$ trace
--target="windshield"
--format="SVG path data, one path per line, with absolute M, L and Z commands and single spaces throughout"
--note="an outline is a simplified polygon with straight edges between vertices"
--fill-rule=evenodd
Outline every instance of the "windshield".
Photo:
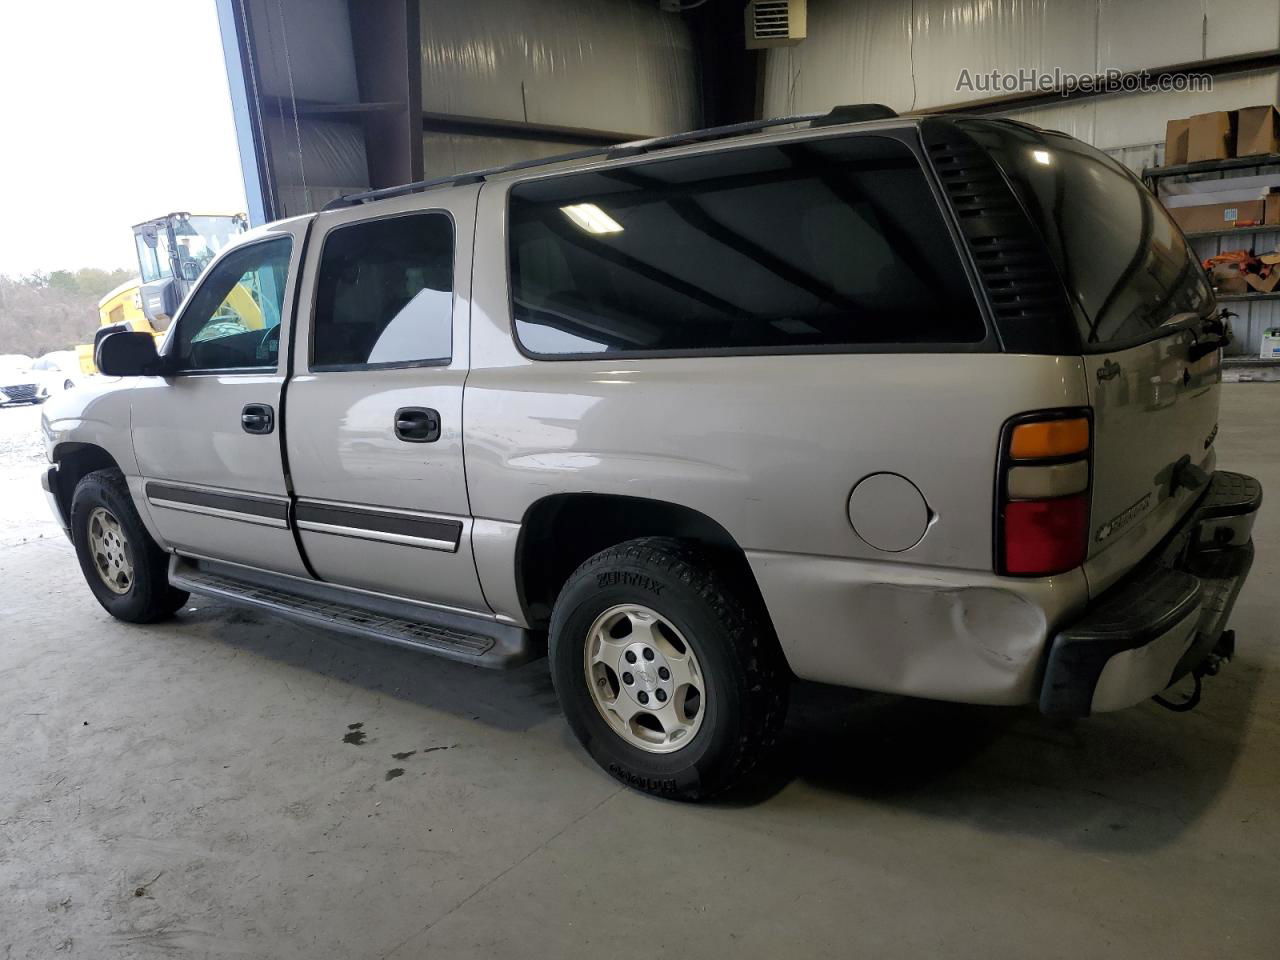
M 236 238 L 247 230 L 247 221 L 242 215 L 228 216 L 175 214 L 169 218 L 138 227 L 135 231 L 135 240 L 141 276 L 144 284 L 173 277 L 173 252 L 169 231 L 170 226 L 183 277 L 191 281 L 199 276 L 212 260 Z
M 1076 308 L 1084 350 L 1104 350 L 1161 336 L 1164 324 L 1189 314 L 1204 316 L 1213 304 L 1212 293 L 1195 254 L 1156 198 L 1122 165 L 1100 151 L 1064 134 L 991 121 L 966 121 L 987 144 L 1042 235 Z
M 247 225 L 243 217 L 194 215 L 177 219 L 174 224 L 174 232 L 183 263 L 194 262 L 197 275 L 234 239 L 244 232 Z

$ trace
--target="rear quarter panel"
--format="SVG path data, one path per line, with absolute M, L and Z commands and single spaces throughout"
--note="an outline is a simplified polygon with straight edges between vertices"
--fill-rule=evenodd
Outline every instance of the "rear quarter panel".
M 497 525 L 476 535 L 501 541 L 539 498 L 562 492 L 610 493 L 675 502 L 699 511 L 722 524 L 747 551 L 770 551 L 991 572 L 995 460 L 1001 425 L 1009 416 L 1031 409 L 1087 404 L 1081 358 L 994 354 L 830 354 L 767 356 L 708 356 L 647 359 L 533 360 L 522 355 L 512 338 L 504 229 L 507 183 L 496 183 L 480 192 L 472 311 L 472 365 L 465 396 L 466 467 L 473 514 Z M 934 517 L 919 543 L 897 554 L 879 550 L 860 539 L 847 517 L 848 498 L 857 481 L 880 470 L 900 474 L 919 487 Z M 506 564 L 495 556 L 491 564 L 478 556 L 490 601 L 501 592 L 489 585 Z

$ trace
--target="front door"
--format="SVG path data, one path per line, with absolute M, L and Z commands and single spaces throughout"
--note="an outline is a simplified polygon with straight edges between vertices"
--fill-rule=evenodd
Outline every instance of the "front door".
M 286 304 L 291 303 L 305 223 L 275 227 L 261 239 L 234 248 L 209 268 L 178 317 L 163 349 L 175 371 L 170 376 L 144 379 L 133 392 L 132 435 L 141 478 L 139 495 L 164 541 L 180 552 L 296 575 L 306 576 L 290 527 L 278 418 L 285 371 L 280 345 L 288 342 L 289 320 Z
M 332 583 L 428 602 L 457 610 L 488 614 L 471 553 L 471 520 L 463 467 L 461 394 L 468 367 L 467 328 L 476 188 L 442 192 L 437 206 L 422 210 L 423 197 L 406 197 L 386 215 L 372 220 L 361 209 L 323 215 L 317 222 L 306 274 L 311 291 L 300 311 L 294 376 L 289 383 L 285 432 L 300 541 L 316 575 Z

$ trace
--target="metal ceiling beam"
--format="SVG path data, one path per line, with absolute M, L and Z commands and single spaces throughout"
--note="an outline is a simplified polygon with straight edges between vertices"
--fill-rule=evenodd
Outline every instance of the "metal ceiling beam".
M 255 96 L 258 86 L 256 66 L 252 56 L 252 30 L 243 0 L 216 0 L 216 5 L 247 207 L 250 225 L 257 226 L 275 219 L 271 173 L 265 151 L 265 143 Z
M 349 0 L 348 7 L 358 88 L 362 103 L 355 105 L 359 118 L 363 120 L 370 187 L 378 188 L 420 179 L 424 176 L 423 148 L 421 130 L 416 119 L 422 108 L 422 84 L 420 46 L 420 0 Z
M 422 130 L 434 132 L 457 133 L 507 138 L 591 145 L 608 145 L 635 140 L 646 139 L 649 135 L 526 121 L 459 115 L 422 111 Z
M 980 114 L 1004 112 L 1010 110 L 1071 102 L 1126 93 L 1121 85 L 1121 89 L 1033 91 L 978 99 L 912 111 L 918 114 Z M 1280 69 L 1280 48 L 1263 52 L 1231 56 L 1151 68 L 1141 71 L 1128 71 L 1120 75 L 1119 82 L 1132 81 L 1145 75 L 1150 82 L 1159 82 L 1163 78 L 1184 77 L 1193 74 L 1206 74 L 1215 77 L 1269 69 Z

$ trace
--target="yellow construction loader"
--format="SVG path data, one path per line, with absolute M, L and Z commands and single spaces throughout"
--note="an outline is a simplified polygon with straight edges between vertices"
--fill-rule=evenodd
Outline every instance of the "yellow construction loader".
M 78 345 L 76 349 L 81 370 L 86 375 L 96 373 L 93 356 L 96 343 L 109 332 L 120 328 L 150 333 L 160 340 L 177 309 L 208 263 L 235 238 L 249 228 L 244 214 L 208 215 L 175 212 L 133 226 L 140 277 L 121 284 L 103 297 L 98 304 L 100 325 L 93 344 Z M 251 290 L 237 284 L 228 302 L 247 329 L 263 327 L 262 313 Z

